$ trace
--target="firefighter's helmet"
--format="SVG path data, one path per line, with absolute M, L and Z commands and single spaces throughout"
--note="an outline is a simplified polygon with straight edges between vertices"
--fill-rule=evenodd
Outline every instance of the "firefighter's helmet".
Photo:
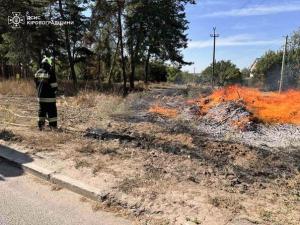
M 51 67 L 52 65 L 52 59 L 49 57 L 44 56 L 43 61 L 42 59 L 42 64 L 44 63 L 48 63 Z

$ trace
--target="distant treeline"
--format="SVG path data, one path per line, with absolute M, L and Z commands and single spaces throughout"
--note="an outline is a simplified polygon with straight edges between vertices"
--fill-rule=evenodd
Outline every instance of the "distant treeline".
M 18 74 L 22 77 L 31 76 L 38 67 L 43 55 L 53 56 L 53 67 L 58 77 L 65 79 L 71 79 L 76 87 L 78 79 L 93 79 L 101 83 L 123 82 L 124 95 L 127 91 L 126 85 L 129 81 L 129 88 L 134 90 L 134 80 L 153 81 L 163 81 L 167 80 L 166 74 L 158 74 L 166 62 L 177 68 L 191 63 L 184 61 L 181 51 L 187 47 L 188 38 L 186 32 L 188 25 L 184 8 L 188 4 L 195 4 L 194 0 L 105 0 L 46 0 L 38 1 L 22 0 L 14 1 L 0 0 L 0 49 L 1 77 L 9 77 Z M 48 25 L 32 25 L 26 24 L 27 16 L 36 17 L 44 21 L 72 21 L 72 24 L 62 26 Z M 24 18 L 24 22 L 16 20 L 15 15 L 11 12 L 20 12 L 19 18 Z M 21 28 L 12 28 L 13 23 Z M 10 25 L 7 21 L 10 16 Z

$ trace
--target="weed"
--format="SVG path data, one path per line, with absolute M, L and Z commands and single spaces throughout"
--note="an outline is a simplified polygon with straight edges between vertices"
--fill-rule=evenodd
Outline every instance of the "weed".
M 272 217 L 273 215 L 271 211 L 268 211 L 263 209 L 260 213 L 261 218 L 265 221 L 271 222 L 272 221 Z
M 77 169 L 85 167 L 89 167 L 90 165 L 90 163 L 85 160 L 75 159 L 75 166 L 73 166 Z
M 76 148 L 75 151 L 85 154 L 93 154 L 95 151 L 94 146 L 92 144 L 88 144 L 82 147 Z
M 103 207 L 100 203 L 96 202 L 93 204 L 92 205 L 92 210 L 95 212 L 101 210 Z
M 186 221 L 191 222 L 197 225 L 198 225 L 202 224 L 201 220 L 200 222 L 198 218 L 191 218 L 187 217 L 186 220 Z
M 57 185 L 52 185 L 51 187 L 51 191 L 59 191 L 63 188 Z

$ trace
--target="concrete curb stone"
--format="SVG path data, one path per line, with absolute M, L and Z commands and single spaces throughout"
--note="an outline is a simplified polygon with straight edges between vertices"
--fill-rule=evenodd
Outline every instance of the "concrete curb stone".
M 0 145 L 0 157 L 3 158 L 21 168 L 28 173 L 29 173 L 40 178 L 48 181 L 51 183 L 56 184 L 71 191 L 81 195 L 92 200 L 97 201 L 101 201 L 101 202 L 105 201 L 109 193 L 90 186 L 83 183 L 79 181 L 51 170 L 44 168 L 36 164 L 28 155 L 24 153 L 7 146 Z

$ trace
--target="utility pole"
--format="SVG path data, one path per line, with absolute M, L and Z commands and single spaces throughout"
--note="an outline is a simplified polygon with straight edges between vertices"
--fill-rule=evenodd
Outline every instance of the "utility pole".
M 212 71 L 212 76 L 211 81 L 212 89 L 214 89 L 214 85 L 215 79 L 214 81 L 215 75 L 215 59 L 216 43 L 216 38 L 219 37 L 219 34 L 216 34 L 216 27 L 213 27 L 213 34 L 209 35 L 214 38 L 213 45 L 213 56 Z
M 282 63 L 281 74 L 279 86 L 279 93 L 283 92 L 282 91 L 283 85 L 283 81 L 285 70 L 285 61 L 287 49 L 288 37 L 289 36 L 285 36 L 285 42 L 283 54 Z

